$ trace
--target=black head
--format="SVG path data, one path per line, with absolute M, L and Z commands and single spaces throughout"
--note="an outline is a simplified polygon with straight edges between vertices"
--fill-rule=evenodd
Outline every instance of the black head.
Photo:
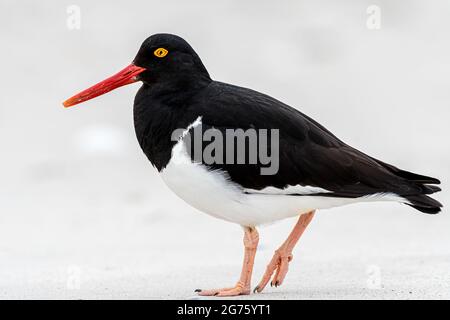
M 142 44 L 133 62 L 136 66 L 145 68 L 146 70 L 138 75 L 139 79 L 150 86 L 155 85 L 174 86 L 182 85 L 186 82 L 206 80 L 210 80 L 209 75 L 201 60 L 197 54 L 189 44 L 185 40 L 178 36 L 170 34 L 155 34 L 146 39 Z
M 170 34 L 154 34 L 145 40 L 142 44 L 132 64 L 131 64 L 115 75 L 85 90 L 65 101 L 64 106 L 69 107 L 103 94 L 121 86 L 138 81 L 142 81 L 152 92 L 159 94 L 180 92 L 181 93 L 191 92 L 203 87 L 211 82 L 210 76 L 199 57 L 189 44 L 183 38 Z

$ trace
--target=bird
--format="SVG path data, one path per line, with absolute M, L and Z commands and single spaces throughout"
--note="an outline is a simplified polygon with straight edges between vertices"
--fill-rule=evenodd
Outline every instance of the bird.
M 244 261 L 239 279 L 235 285 L 213 289 L 195 289 L 199 296 L 236 296 L 262 292 L 267 285 L 278 287 L 284 282 L 295 246 L 318 210 L 362 202 L 386 201 L 402 203 L 428 215 L 441 212 L 442 204 L 428 195 L 440 191 L 438 179 L 404 170 L 370 156 L 345 143 L 322 125 L 302 112 L 270 96 L 250 89 L 213 80 L 196 51 L 182 38 L 174 34 L 159 33 L 150 36 L 143 42 L 131 64 L 118 73 L 64 101 L 64 107 L 70 107 L 106 93 L 121 86 L 140 81 L 142 84 L 135 97 L 133 111 L 135 133 L 140 147 L 169 188 L 189 205 L 216 218 L 240 225 L 243 229 Z M 253 290 L 250 285 L 259 238 L 258 226 L 292 217 L 299 218 L 285 241 L 274 253 L 260 281 Z M 266 136 L 257 136 L 258 149 L 276 156 L 271 158 L 278 166 L 268 174 L 264 174 L 263 169 L 268 169 L 268 163 L 259 158 L 251 163 L 248 158 L 252 155 L 250 134 L 244 136 L 244 160 L 237 162 L 236 144 L 230 149 L 216 147 L 211 156 L 223 155 L 218 161 L 202 161 L 201 155 L 210 145 L 211 137 L 226 137 L 229 132 L 240 132 L 246 134 L 252 130 L 256 135 L 266 130 Z M 187 142 L 199 140 L 192 137 L 200 127 L 201 144 L 197 147 Z M 200 159 L 195 152 L 195 148 L 200 148 Z M 204 137 L 209 132 L 209 140 Z

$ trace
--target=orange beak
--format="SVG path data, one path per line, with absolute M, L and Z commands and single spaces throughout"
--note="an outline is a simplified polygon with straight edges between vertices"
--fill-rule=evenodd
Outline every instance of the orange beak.
M 137 75 L 146 70 L 145 68 L 139 67 L 133 64 L 131 64 L 116 74 L 104 80 L 81 92 L 77 94 L 63 102 L 64 107 L 70 107 L 83 102 L 104 94 L 117 88 L 138 81 Z

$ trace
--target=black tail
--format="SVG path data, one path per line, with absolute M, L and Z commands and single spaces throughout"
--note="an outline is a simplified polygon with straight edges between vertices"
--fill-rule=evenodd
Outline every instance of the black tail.
M 408 205 L 422 212 L 429 214 L 436 214 L 440 212 L 442 207 L 442 204 L 436 200 L 426 195 L 441 191 L 441 188 L 435 185 L 429 185 L 425 183 L 431 183 L 438 184 L 441 182 L 437 179 L 433 178 L 415 174 L 410 172 L 405 171 L 401 171 L 401 173 L 405 173 L 403 178 L 409 177 L 408 181 L 416 185 L 420 189 L 419 193 L 410 195 L 403 196 L 409 201 Z
M 442 204 L 434 199 L 428 196 L 421 194 L 417 195 L 407 196 L 404 197 L 411 203 L 407 203 L 407 204 L 416 209 L 422 212 L 429 214 L 436 214 L 440 212 L 442 207 Z
M 411 184 L 416 187 L 418 187 L 418 192 L 413 194 L 403 195 L 401 196 L 409 201 L 408 205 L 422 212 L 429 214 L 436 214 L 440 212 L 443 206 L 440 202 L 426 195 L 431 194 L 440 191 L 442 189 L 434 184 L 440 184 L 439 179 L 434 178 L 414 173 L 408 171 L 402 170 L 396 167 L 376 159 L 372 158 L 373 159 L 397 176 L 404 179 Z
M 437 179 L 409 172 L 408 171 L 398 170 L 397 175 L 402 177 L 415 184 L 420 188 L 420 193 L 418 194 L 403 196 L 410 202 L 408 205 L 422 212 L 429 214 L 438 214 L 441 210 L 442 204 L 434 199 L 426 195 L 431 194 L 442 190 L 438 186 L 430 184 L 438 184 L 441 182 Z

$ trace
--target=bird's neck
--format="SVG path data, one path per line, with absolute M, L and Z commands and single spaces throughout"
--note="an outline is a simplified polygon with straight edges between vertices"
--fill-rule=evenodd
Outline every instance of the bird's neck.
M 156 78 L 152 79 L 148 82 L 144 82 L 144 84 L 140 91 L 145 91 L 145 96 L 150 97 L 154 100 L 158 100 L 172 106 L 183 104 L 191 97 L 209 85 L 212 81 L 206 69 L 202 70 L 190 69 L 185 70 L 182 69 L 159 74 Z
M 180 128 L 185 128 L 196 119 L 194 115 L 187 116 L 184 111 L 189 104 L 191 98 L 210 83 L 208 82 L 197 83 L 198 87 L 189 86 L 187 90 L 178 91 L 174 92 L 170 90 L 155 90 L 155 88 L 145 84 L 140 89 L 136 95 L 134 106 L 134 123 L 136 135 L 139 143 L 146 156 L 156 168 L 160 171 L 166 166 L 170 159 L 172 149 L 175 143 L 171 138 L 174 131 Z

